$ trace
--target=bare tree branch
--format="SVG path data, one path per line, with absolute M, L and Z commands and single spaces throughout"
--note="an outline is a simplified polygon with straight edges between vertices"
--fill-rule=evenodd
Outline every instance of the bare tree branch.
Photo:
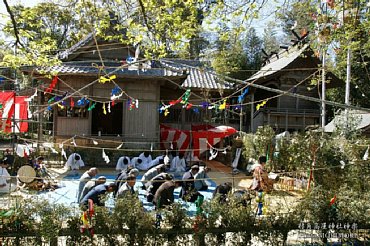
M 20 46 L 24 48 L 24 46 L 21 42 L 19 36 L 19 34 L 16 23 L 15 18 L 12 11 L 11 10 L 9 4 L 8 5 L 7 0 L 3 0 L 4 3 L 6 7 L 7 11 L 9 14 L 12 22 L 14 33 L 16 40 L 15 44 L 19 44 Z
M 146 14 L 145 8 L 142 1 L 140 0 L 138 0 L 140 7 L 144 20 L 145 24 L 148 28 L 148 30 L 151 30 L 151 27 L 148 22 Z

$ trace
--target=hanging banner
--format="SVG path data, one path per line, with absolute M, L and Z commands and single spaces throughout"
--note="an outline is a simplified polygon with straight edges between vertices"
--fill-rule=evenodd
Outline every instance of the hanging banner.
M 236 129 L 228 126 L 221 126 L 213 127 L 210 125 L 192 125 L 192 131 L 180 130 L 169 127 L 162 124 L 160 125 L 161 131 L 160 137 L 161 143 L 161 149 L 172 149 L 170 144 L 174 144 L 173 148 L 180 150 L 185 151 L 189 149 L 190 143 L 190 139 L 192 139 L 193 156 L 199 156 L 203 152 L 207 150 L 212 146 L 220 142 L 224 138 L 233 134 L 237 132 Z
M 176 149 L 184 151 L 188 149 L 190 144 L 190 131 L 183 131 L 166 126 L 161 124 L 160 126 L 160 130 L 161 148 L 164 149 L 169 149 L 171 148 L 171 144 L 173 143 L 177 146 L 173 146 L 172 148 L 176 148 Z
M 19 122 L 22 120 L 28 120 L 28 102 L 25 100 L 29 97 L 23 96 L 15 96 L 15 92 L 0 92 L 0 103 L 2 106 L 0 109 L 0 113 L 2 117 L 0 124 L 0 130 L 9 133 L 13 132 L 13 128 L 15 131 L 15 133 L 24 132 L 28 132 L 28 122 Z M 14 115 L 15 119 L 15 127 L 12 119 Z M 15 98 L 15 103 L 13 102 Z
M 224 138 L 234 134 L 237 132 L 235 128 L 227 126 L 218 126 L 211 129 L 198 131 L 193 131 L 192 133 L 193 155 L 199 157 L 199 155 L 205 151 L 206 151 L 212 146 L 213 146 L 218 143 Z

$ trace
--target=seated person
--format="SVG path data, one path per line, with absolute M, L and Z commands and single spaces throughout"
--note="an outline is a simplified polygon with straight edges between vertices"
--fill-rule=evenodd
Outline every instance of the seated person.
M 34 168 L 36 172 L 36 177 L 38 177 L 38 184 L 37 184 L 41 190 L 53 190 L 59 187 L 55 181 L 54 183 L 44 163 L 44 158 L 43 156 L 39 156 L 34 164 Z
M 113 192 L 117 187 L 114 183 L 109 183 L 111 184 L 103 184 L 95 186 L 92 190 L 91 190 L 81 199 L 80 204 L 84 210 L 85 209 L 86 209 L 88 205 L 88 200 L 91 199 L 96 206 L 105 206 L 104 195 L 107 193 Z
M 101 176 L 97 178 L 99 179 L 93 180 L 89 180 L 85 185 L 81 193 L 80 198 L 78 202 L 80 202 L 83 197 L 91 190 L 96 186 L 101 184 L 105 184 L 106 182 L 106 178 L 105 176 Z
M 164 172 L 161 173 L 157 175 L 148 182 L 147 187 L 147 200 L 148 202 L 152 202 L 155 194 L 157 190 L 161 185 L 163 183 L 166 181 L 172 180 L 173 178 L 171 175 Z
M 6 193 L 10 192 L 10 186 L 9 182 L 11 177 L 7 169 L 9 165 L 6 159 L 4 158 L 0 163 L 0 193 Z
M 166 206 L 171 205 L 174 201 L 174 190 L 182 185 L 182 181 L 176 180 L 177 181 L 169 180 L 160 185 L 160 186 L 157 190 L 154 196 L 153 202 L 156 206 L 157 209 Z
M 150 168 L 154 167 L 160 164 L 164 164 L 164 157 L 163 155 L 159 155 L 161 156 L 157 156 L 154 160 L 151 161 L 149 169 Z
M 134 188 L 136 181 L 136 176 L 132 175 L 130 175 L 126 178 L 126 182 L 118 189 L 116 197 L 119 198 L 123 198 L 129 194 L 133 195 L 135 193 Z
M 181 152 L 177 155 L 179 156 L 174 157 L 171 163 L 170 171 L 175 173 L 175 176 L 180 175 L 186 171 L 186 162 L 184 156 L 185 155 Z
M 51 179 L 51 175 L 49 174 L 47 169 L 44 163 L 44 158 L 43 156 L 39 156 L 36 160 L 36 161 L 33 166 L 36 172 L 38 178 L 39 177 L 47 178 Z
M 120 172 L 127 169 L 130 164 L 130 158 L 126 156 L 122 156 L 118 159 L 116 167 L 116 171 L 119 171 Z
M 143 184 L 142 188 L 145 189 L 147 189 L 147 183 L 153 178 L 159 174 L 165 172 L 165 166 L 164 164 L 160 164 L 160 165 L 154 167 L 148 170 L 143 176 L 141 180 L 142 185 Z
M 140 154 L 138 158 L 142 160 L 142 163 L 137 167 L 135 168 L 139 168 L 137 169 L 145 171 L 148 170 L 150 168 L 152 160 L 152 157 L 149 151 L 144 151 L 144 152 Z
M 71 173 L 69 174 L 77 176 L 78 175 L 77 170 L 81 169 L 80 168 L 85 166 L 85 165 L 81 157 L 78 153 L 72 153 L 68 158 L 66 163 L 64 167 L 71 170 Z
M 194 184 L 194 176 L 198 173 L 199 169 L 199 166 L 197 165 L 193 165 L 190 170 L 185 173 L 182 178 L 182 188 L 180 193 L 180 197 L 184 200 L 190 202 L 195 202 L 198 198 L 199 196 L 203 196 L 195 189 Z
M 201 191 L 206 191 L 208 190 L 208 186 L 206 180 L 210 178 L 208 176 L 207 174 L 210 170 L 211 169 L 205 166 L 200 166 L 198 173 L 195 174 L 194 179 L 194 186 L 196 190 Z
M 135 157 L 131 159 L 131 166 L 134 168 L 141 170 L 142 169 L 137 168 L 142 164 L 142 159 L 139 158 L 139 157 Z

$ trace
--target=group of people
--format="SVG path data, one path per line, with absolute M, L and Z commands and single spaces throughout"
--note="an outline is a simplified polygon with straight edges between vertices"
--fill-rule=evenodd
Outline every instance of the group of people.
M 131 159 L 127 156 L 123 156 L 119 158 L 115 169 L 119 172 L 116 177 L 114 182 L 107 184 L 104 175 L 94 179 L 98 172 L 98 168 L 91 168 L 82 175 L 79 182 L 79 186 L 77 194 L 78 201 L 82 207 L 86 207 L 90 198 L 97 206 L 103 206 L 104 204 L 102 197 L 111 191 L 116 199 L 124 198 L 128 195 L 135 195 L 134 187 L 140 171 L 144 171 L 143 175 L 140 181 L 142 185 L 140 188 L 145 190 L 147 202 L 152 202 L 158 209 L 173 203 L 175 198 L 174 191 L 176 188 L 181 187 L 180 197 L 186 201 L 195 202 L 199 196 L 202 196 L 199 191 L 206 191 L 208 187 L 206 180 L 210 177 L 206 174 L 211 170 L 207 167 L 196 164 L 189 167 L 186 162 L 182 153 L 173 157 L 168 157 L 168 155 L 160 155 L 153 160 L 149 152 L 144 152 L 137 157 Z M 67 165 L 72 169 L 73 163 L 67 161 Z M 180 175 L 181 178 L 174 179 Z M 74 156 L 71 160 L 75 160 Z
M 118 159 L 116 167 L 116 171 L 121 171 L 127 169 L 128 165 L 141 171 L 146 171 L 157 165 L 161 164 L 170 165 L 170 170 L 176 174 L 180 174 L 186 171 L 187 167 L 186 161 L 184 157 L 184 153 L 180 152 L 176 155 L 175 153 L 165 153 L 156 157 L 157 158 L 152 158 L 150 151 L 145 151 L 138 156 L 131 158 L 127 156 L 122 156 Z

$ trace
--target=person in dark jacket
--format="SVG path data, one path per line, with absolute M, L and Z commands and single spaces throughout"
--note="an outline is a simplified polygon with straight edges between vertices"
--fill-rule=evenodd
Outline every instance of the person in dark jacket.
M 194 180 L 194 176 L 198 173 L 199 169 L 199 166 L 197 165 L 193 165 L 189 171 L 185 172 L 185 173 L 182 178 L 182 188 L 180 193 L 180 197 L 184 200 L 190 202 L 195 202 L 198 198 L 198 196 L 203 196 L 195 189 Z
M 150 181 L 150 182 L 146 184 L 148 185 L 146 197 L 148 202 L 152 202 L 155 194 L 159 187 L 165 182 L 173 179 L 173 176 L 167 173 L 164 173 L 164 172 L 157 175 L 153 178 Z
M 107 193 L 109 193 L 115 191 L 117 187 L 116 184 L 112 183 L 108 184 L 104 184 L 98 185 L 96 186 L 85 195 L 81 200 L 80 204 L 82 207 L 86 207 L 88 204 L 88 200 L 91 199 L 96 206 L 105 206 L 104 198 L 103 196 Z
M 160 208 L 170 205 L 174 202 L 174 190 L 182 185 L 182 181 L 176 180 L 178 181 L 174 181 L 170 180 L 165 182 L 159 187 L 154 196 L 153 202 L 156 206 L 157 209 Z

